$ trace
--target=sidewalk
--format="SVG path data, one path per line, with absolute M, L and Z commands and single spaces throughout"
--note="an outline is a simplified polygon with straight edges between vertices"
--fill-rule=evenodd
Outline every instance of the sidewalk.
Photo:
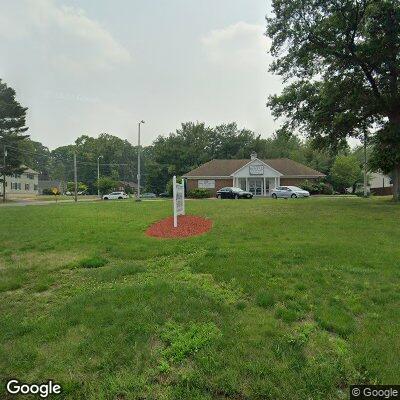
M 47 200 L 43 201 L 39 200 L 14 200 L 6 202 L 7 203 L 0 202 L 0 207 L 19 206 L 43 205 L 65 204 L 66 203 L 74 203 L 74 199 L 70 199 L 64 199 L 56 201 L 54 200 Z M 101 200 L 102 199 L 96 198 L 78 198 L 78 203 L 85 202 L 93 202 Z

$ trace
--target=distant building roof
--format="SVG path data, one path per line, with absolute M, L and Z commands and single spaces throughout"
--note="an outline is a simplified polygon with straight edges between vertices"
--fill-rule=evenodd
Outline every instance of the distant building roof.
M 137 189 L 138 185 L 136 182 L 128 181 L 120 181 L 120 185 L 121 184 L 125 186 L 129 186 L 129 187 Z M 141 186 L 142 188 L 142 185 Z
M 250 162 L 250 159 L 214 159 L 204 164 L 203 164 L 184 175 L 184 177 L 230 177 L 235 172 Z M 300 163 L 287 158 L 279 158 L 277 159 L 268 159 L 260 160 L 279 172 L 285 177 L 294 177 L 315 178 L 324 177 L 324 174 Z
M 31 168 L 24 165 L 23 165 L 20 167 L 24 169 L 24 170 L 23 174 L 24 173 L 38 174 L 36 175 L 40 174 L 36 171 L 32 169 Z

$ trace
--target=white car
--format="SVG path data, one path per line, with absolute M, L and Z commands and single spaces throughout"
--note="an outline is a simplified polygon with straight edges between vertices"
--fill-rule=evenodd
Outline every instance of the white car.
M 273 189 L 271 193 L 271 197 L 275 199 L 280 198 L 295 198 L 306 197 L 310 197 L 310 193 L 307 191 L 295 186 L 279 186 L 274 189 Z
M 122 199 L 126 199 L 130 197 L 125 193 L 123 192 L 112 192 L 112 193 L 102 196 L 103 200 L 109 200 Z

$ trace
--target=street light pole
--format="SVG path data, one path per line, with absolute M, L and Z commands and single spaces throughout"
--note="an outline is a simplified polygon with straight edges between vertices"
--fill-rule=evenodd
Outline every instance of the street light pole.
M 142 120 L 138 123 L 138 167 L 137 172 L 138 170 L 137 177 L 138 186 L 137 191 L 137 197 L 136 201 L 141 201 L 140 196 L 140 190 L 141 172 L 140 165 L 141 141 L 140 143 L 141 135 L 141 124 L 144 124 L 145 122 L 146 121 Z
M 100 180 L 100 170 L 99 159 L 104 157 L 101 154 L 99 157 L 98 155 L 97 162 L 97 187 L 98 197 L 100 197 L 99 178 Z
M 78 188 L 77 177 L 77 167 L 76 152 L 74 152 L 74 198 L 75 204 L 77 201 L 77 192 Z
M 3 160 L 3 203 L 7 202 L 6 201 L 6 162 L 7 152 L 6 145 L 4 145 Z

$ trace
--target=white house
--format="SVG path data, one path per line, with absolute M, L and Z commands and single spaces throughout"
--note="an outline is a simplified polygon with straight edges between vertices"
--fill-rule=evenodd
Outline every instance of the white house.
M 392 187 L 392 181 L 390 177 L 381 173 L 378 172 L 374 172 L 370 174 L 369 184 L 371 189 L 382 188 Z
M 18 197 L 26 195 L 38 195 L 38 172 L 35 171 L 29 168 L 28 168 L 21 174 L 14 174 L 10 176 L 6 176 L 6 195 L 10 195 L 12 197 Z M 0 193 L 3 194 L 3 184 L 4 183 L 0 182 Z

